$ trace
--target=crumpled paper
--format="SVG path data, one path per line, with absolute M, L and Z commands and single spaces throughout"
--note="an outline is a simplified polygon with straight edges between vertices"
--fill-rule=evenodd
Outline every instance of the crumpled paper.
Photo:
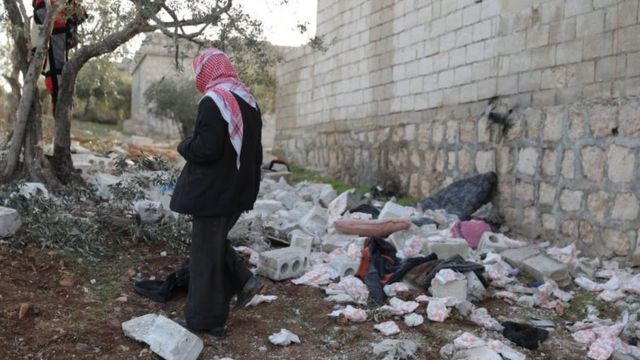
M 252 299 L 246 306 L 246 307 L 255 306 L 265 302 L 269 303 L 277 299 L 277 296 L 273 295 L 255 295 Z
M 374 325 L 374 328 L 382 333 L 383 335 L 388 336 L 400 333 L 400 329 L 394 321 L 388 321 L 386 322 Z
M 489 314 L 486 308 L 478 308 L 473 310 L 469 318 L 473 322 L 478 325 L 483 327 L 488 330 L 501 331 L 503 330 L 503 326 Z
M 588 291 L 593 291 L 595 292 L 604 290 L 604 286 L 601 284 L 595 282 L 585 277 L 578 277 L 574 279 L 574 281 L 578 286 Z
M 414 301 L 404 301 L 395 297 L 394 297 L 389 300 L 389 305 L 385 305 L 381 307 L 381 310 L 390 312 L 394 315 L 404 315 L 410 313 L 414 311 L 418 308 L 419 304 Z
M 547 249 L 547 254 L 554 259 L 558 261 L 566 264 L 570 264 L 576 261 L 580 251 L 577 250 L 574 243 L 562 248 L 556 247 L 552 247 Z
M 316 264 L 306 273 L 300 277 L 291 281 L 296 285 L 305 285 L 317 287 L 331 283 L 332 280 L 337 278 L 340 276 L 335 269 L 328 265 L 324 264 Z
M 258 266 L 259 260 L 259 253 L 256 251 L 248 247 L 244 246 L 237 246 L 239 247 L 234 247 L 234 250 L 240 253 L 244 254 L 249 255 L 249 263 L 255 266 Z
M 341 315 L 345 316 L 346 319 L 353 322 L 365 322 L 367 319 L 367 315 L 366 311 L 361 309 L 355 308 L 348 304 L 347 307 L 343 309 L 336 310 L 329 314 L 329 316 L 334 317 L 338 317 Z
M 409 291 L 409 286 L 406 284 L 402 282 L 396 282 L 389 285 L 385 285 L 383 289 L 386 295 L 390 297 L 394 296 L 398 293 Z
M 418 326 L 424 323 L 424 317 L 418 314 L 412 313 L 410 314 L 409 314 L 404 317 L 404 321 L 407 326 L 412 327 Z
M 269 340 L 273 345 L 287 346 L 293 343 L 300 343 L 299 337 L 295 334 L 285 329 L 281 329 L 280 332 L 273 334 L 269 336 Z
M 342 293 L 344 293 L 351 297 L 353 302 L 362 304 L 366 304 L 369 294 L 367 286 L 359 279 L 353 276 L 346 276 L 341 279 L 339 283 L 335 284 L 330 284 L 326 290 L 327 295 L 339 295 Z
M 625 297 L 625 295 L 622 291 L 616 290 L 603 290 L 598 296 L 598 298 L 608 302 L 614 302 L 619 300 Z
M 596 340 L 589 348 L 588 357 L 595 360 L 605 360 L 609 359 L 615 350 L 616 344 L 616 338 L 605 337 L 601 337 Z
M 486 345 L 486 341 L 468 332 L 465 332 L 459 336 L 453 342 L 456 349 L 469 349 Z
M 425 239 L 415 236 L 405 242 L 403 247 L 403 251 L 404 258 L 410 258 L 418 256 L 421 252 L 425 242 Z

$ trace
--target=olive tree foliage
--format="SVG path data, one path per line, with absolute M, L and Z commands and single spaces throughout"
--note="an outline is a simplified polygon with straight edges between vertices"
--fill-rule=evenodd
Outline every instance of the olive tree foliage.
M 249 48 L 257 44 L 261 34 L 260 22 L 252 19 L 230 0 L 203 0 L 195 1 L 173 0 L 86 0 L 81 3 L 87 8 L 90 19 L 80 27 L 78 46 L 70 52 L 69 58 L 62 71 L 58 99 L 54 116 L 54 153 L 50 159 L 45 157 L 41 148 L 41 131 L 38 131 L 41 119 L 41 108 L 34 94 L 48 43 L 32 44 L 29 33 L 30 13 L 25 7 L 23 0 L 3 0 L 0 11 L 6 24 L 12 50 L 12 71 L 6 75 L 13 80 L 17 91 L 12 92 L 19 97 L 15 120 L 12 125 L 13 131 L 7 149 L 6 159 L 1 165 L 0 180 L 7 181 L 16 177 L 21 154 L 25 155 L 24 165 L 31 180 L 46 182 L 53 187 L 71 180 L 74 173 L 70 150 L 71 143 L 70 130 L 75 85 L 79 72 L 90 60 L 119 51 L 126 42 L 144 32 L 159 31 L 176 40 L 184 39 L 203 47 L 213 45 L 225 48 L 229 39 L 240 39 L 238 45 Z M 42 30 L 45 40 L 51 32 L 53 18 L 63 1 L 59 1 L 56 6 L 48 6 L 48 20 Z M 30 50 L 32 46 L 37 49 L 32 57 Z

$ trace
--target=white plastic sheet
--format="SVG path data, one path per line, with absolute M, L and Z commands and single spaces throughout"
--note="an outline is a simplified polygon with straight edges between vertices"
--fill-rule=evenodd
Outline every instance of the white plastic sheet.
M 390 312 L 394 315 L 403 315 L 411 313 L 417 309 L 419 305 L 416 301 L 404 301 L 395 297 L 394 297 L 389 300 L 389 305 L 381 306 L 381 310 Z
M 269 303 L 277 299 L 277 296 L 273 295 L 255 295 L 252 299 L 246 306 L 246 307 L 255 306 L 265 302 Z
M 366 311 L 361 309 L 355 308 L 348 304 L 346 308 L 333 311 L 329 316 L 336 317 L 340 317 L 338 316 L 343 315 L 348 320 L 354 322 L 365 322 L 367 319 L 367 315 Z
M 384 335 L 387 336 L 394 335 L 400 333 L 400 329 L 394 321 L 389 321 L 387 322 L 386 322 L 374 325 L 374 328 L 379 331 Z
M 300 343 L 299 337 L 295 334 L 285 329 L 281 329 L 280 332 L 273 334 L 269 336 L 269 340 L 273 345 L 287 346 L 293 343 Z
M 291 280 L 295 285 L 305 285 L 319 287 L 319 286 L 328 284 L 334 279 L 338 278 L 340 276 L 335 269 L 325 264 L 315 264 L 309 271 L 299 278 Z

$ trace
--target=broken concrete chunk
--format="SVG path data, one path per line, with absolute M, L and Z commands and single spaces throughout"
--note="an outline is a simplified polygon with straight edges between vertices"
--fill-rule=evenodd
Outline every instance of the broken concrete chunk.
M 304 274 L 309 265 L 307 253 L 304 249 L 293 247 L 288 247 L 264 252 L 260 254 L 257 273 L 273 280 L 278 281 L 298 277 Z
M 559 286 L 567 286 L 571 281 L 568 271 L 568 265 L 556 261 L 542 254 L 541 254 L 525 259 L 522 264 L 522 268 L 537 279 L 543 282 L 547 277 L 557 282 Z
M 281 181 L 285 181 L 286 183 L 290 183 L 292 178 L 292 173 L 287 171 L 280 171 L 276 172 L 264 172 L 263 175 L 264 179 L 268 179 L 273 180 L 277 182 Z
M 352 276 L 356 274 L 357 271 L 360 264 L 360 260 L 353 260 L 351 257 L 344 255 L 334 257 L 329 264 L 332 268 L 336 270 L 340 277 Z
M 336 233 L 322 237 L 322 251 L 329 253 L 339 248 L 343 248 L 347 247 L 350 243 L 364 243 L 364 238 L 357 235 L 351 235 Z
M 505 250 L 500 254 L 503 259 L 512 266 L 519 268 L 521 267 L 523 262 L 527 259 L 535 256 L 541 253 L 540 251 L 534 248 L 530 247 L 522 247 L 524 248 L 511 249 Z
M 44 184 L 35 182 L 27 182 L 22 185 L 19 190 L 19 194 L 23 196 L 28 199 L 31 199 L 34 195 L 39 195 L 46 199 L 50 198 L 49 193 Z
M 470 300 L 475 301 L 481 301 L 485 299 L 486 293 L 486 289 L 478 277 L 474 272 L 466 272 L 464 274 L 467 280 L 467 293 Z
M 302 249 L 308 254 L 311 252 L 314 240 L 314 237 L 307 234 L 299 230 L 295 230 L 290 233 L 290 246 Z
M 389 201 L 383 207 L 378 218 L 380 219 L 395 218 L 402 218 L 411 219 L 412 215 L 417 214 L 417 210 L 412 207 L 402 206 L 395 203 Z
M 20 217 L 16 210 L 9 208 L 0 206 L 0 238 L 9 237 L 13 236 L 18 230 L 22 225 Z
M 393 360 L 397 359 L 401 360 L 408 359 L 413 359 L 414 355 L 418 348 L 417 344 L 413 341 L 409 340 L 397 340 L 387 339 L 375 345 L 374 344 L 373 353 L 376 355 L 384 355 L 384 360 Z
M 203 344 L 202 340 L 175 322 L 163 316 L 154 314 L 148 314 L 122 323 L 122 328 L 126 336 L 138 341 L 142 341 L 150 345 L 151 350 L 166 360 L 196 360 L 203 349 Z
M 303 230 L 313 235 L 320 236 L 327 232 L 327 211 L 319 206 L 315 206 L 300 220 L 299 224 Z
M 370 200 L 367 198 L 355 193 L 355 189 L 351 189 L 342 193 L 337 197 L 329 203 L 328 208 L 329 220 L 334 221 L 341 217 L 345 212 L 356 208 L 361 205 L 369 204 Z
M 460 301 L 467 301 L 467 279 L 465 278 L 462 280 L 457 279 L 443 283 L 434 278 L 431 282 L 431 292 L 434 297 L 439 298 L 453 298 Z
M 480 253 L 497 252 L 505 251 L 506 250 L 526 246 L 526 243 L 518 240 L 513 240 L 502 234 L 495 233 L 485 232 L 482 236 L 478 245 L 477 249 Z
M 453 357 L 454 360 L 502 360 L 502 357 L 498 353 L 486 346 L 482 346 L 476 347 L 470 349 L 466 349 L 460 350 L 455 353 Z
M 438 241 L 428 242 L 425 247 L 427 255 L 435 252 L 439 259 L 447 259 L 452 256 L 459 255 L 464 258 L 468 258 L 470 249 L 467 242 L 463 239 L 455 238 L 450 238 L 443 241 Z
M 334 188 L 330 185 L 325 185 L 320 194 L 319 193 L 318 203 L 322 206 L 326 208 L 328 208 L 329 204 L 337 197 L 337 194 Z
M 274 213 L 285 208 L 281 202 L 274 200 L 258 200 L 254 203 L 254 207 L 253 211 L 259 214 L 264 215 L 269 215 Z
M 295 195 L 296 194 L 290 191 L 279 190 L 274 193 L 274 199 L 277 201 L 281 202 L 288 210 L 292 210 L 295 206 L 297 203 L 302 201 L 302 199 Z

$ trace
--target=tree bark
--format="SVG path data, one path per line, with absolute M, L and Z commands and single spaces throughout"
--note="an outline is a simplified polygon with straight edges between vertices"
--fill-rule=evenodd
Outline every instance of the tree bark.
M 48 47 L 48 39 L 52 29 L 54 16 L 57 12 L 58 6 L 48 9 L 44 24 L 39 30 L 39 37 L 35 53 L 29 65 L 24 80 L 23 90 L 18 107 L 15 123 L 13 127 L 14 131 L 7 156 L 7 161 L 0 177 L 4 181 L 11 179 L 15 174 L 23 147 L 25 142 L 25 136 L 34 99 L 37 95 L 37 81 L 44 63 Z
M 44 152 L 41 146 L 42 132 L 42 114 L 41 101 L 40 97 L 36 96 L 32 103 L 29 119 L 24 148 L 24 161 L 26 170 L 31 181 L 40 182 L 47 184 L 50 190 L 55 190 L 60 184 L 58 180 L 54 174 L 49 161 L 44 155 Z

